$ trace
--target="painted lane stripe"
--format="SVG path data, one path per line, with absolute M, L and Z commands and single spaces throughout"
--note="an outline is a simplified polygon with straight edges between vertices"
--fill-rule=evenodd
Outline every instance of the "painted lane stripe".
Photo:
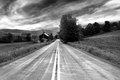
M 58 68 L 57 71 L 57 80 L 60 80 L 60 50 L 59 43 L 58 41 L 57 54 L 58 52 L 58 57 L 57 68 Z
M 52 77 L 51 80 L 55 80 L 56 72 L 57 59 L 57 52 L 56 50 L 55 57 L 54 64 L 52 73 Z

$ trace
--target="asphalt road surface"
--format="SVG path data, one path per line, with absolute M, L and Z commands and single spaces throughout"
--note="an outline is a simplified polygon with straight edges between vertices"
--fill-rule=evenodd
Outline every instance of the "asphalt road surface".
M 86 54 L 82 51 L 76 49 L 70 46 L 66 45 L 62 43 L 58 40 L 56 40 L 56 41 L 49 45 L 44 47 L 41 49 L 27 56 L 15 61 L 7 65 L 0 68 L 0 80 L 120 80 L 120 69 L 100 60 L 97 59 L 87 54 Z

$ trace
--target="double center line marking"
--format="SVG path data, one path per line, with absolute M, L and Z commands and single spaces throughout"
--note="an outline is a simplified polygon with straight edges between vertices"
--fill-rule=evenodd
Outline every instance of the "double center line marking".
M 59 43 L 58 43 L 55 55 L 55 58 L 53 68 L 52 76 L 51 80 L 60 80 L 60 56 Z

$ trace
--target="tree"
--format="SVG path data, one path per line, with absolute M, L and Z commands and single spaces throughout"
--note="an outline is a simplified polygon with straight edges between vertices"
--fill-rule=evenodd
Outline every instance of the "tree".
M 94 29 L 93 24 L 89 23 L 85 29 L 85 36 L 90 36 L 94 34 Z
M 111 30 L 118 30 L 119 25 L 118 22 L 113 22 L 111 25 Z
M 118 23 L 118 30 L 120 30 L 120 20 Z
M 16 42 L 22 42 L 22 39 L 21 35 L 17 35 L 15 41 Z
M 93 24 L 93 28 L 94 32 L 93 30 L 94 34 L 100 33 L 101 29 L 100 28 L 100 24 L 96 22 Z
M 29 33 L 23 33 L 21 34 L 22 42 L 24 42 L 31 41 L 31 34 Z
M 53 35 L 52 32 L 49 36 L 49 40 L 53 40 Z
M 79 40 L 83 40 L 85 29 L 81 27 L 83 26 L 79 25 L 81 24 L 77 25 L 78 26 L 79 36 Z
M 2 41 L 6 43 L 10 43 L 14 42 L 15 38 L 15 37 L 12 33 L 8 33 L 6 34 L 2 37 Z
M 111 25 L 109 21 L 105 21 L 105 24 L 102 29 L 104 32 L 110 32 L 111 30 Z
M 59 35 L 60 39 L 64 42 L 71 42 L 79 40 L 80 36 L 79 38 L 80 34 L 80 30 L 78 26 L 76 24 L 76 18 L 74 18 L 69 14 L 67 15 L 63 15 L 61 19 L 60 26 L 60 31 Z
M 26 39 L 28 42 L 31 41 L 31 34 L 29 33 L 26 34 Z

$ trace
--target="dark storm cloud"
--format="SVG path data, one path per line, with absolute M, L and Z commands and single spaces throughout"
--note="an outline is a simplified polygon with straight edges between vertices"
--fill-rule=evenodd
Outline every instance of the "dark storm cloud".
M 110 0 L 106 0 L 98 4 L 93 4 L 85 7 L 80 10 L 70 12 L 74 15 L 77 16 L 81 16 L 87 14 L 93 14 L 94 13 L 96 8 L 100 8 L 102 6 L 107 2 Z
M 1 25 L 2 23 L 4 27 L 14 25 L 17 25 L 13 28 L 29 29 L 27 28 L 32 29 L 42 27 L 48 27 L 59 26 L 59 22 L 62 15 L 67 14 L 71 14 L 79 19 L 82 23 L 96 20 L 97 19 L 102 17 L 100 16 L 105 16 L 110 15 L 115 13 L 118 14 L 119 6 L 118 4 L 119 0 L 0 0 L 0 16 L 2 12 L 2 15 L 5 16 L 0 22 Z M 103 19 L 99 19 L 98 21 L 103 21 Z M 1 19 L 1 15 L 0 17 Z M 8 23 L 6 24 L 4 23 Z M 30 27 L 32 28 L 29 28 Z M 9 23 L 9 25 L 8 24 Z
M 23 11 L 29 15 L 33 15 L 36 16 L 40 14 L 40 12 L 42 9 L 47 7 L 51 5 L 56 3 L 58 1 L 56 0 L 42 0 L 44 1 L 40 1 L 39 3 L 34 4 L 30 4 L 24 7 L 23 6 Z
M 47 15 L 41 18 L 37 18 L 32 21 L 26 22 L 23 23 L 26 24 L 33 24 L 44 21 L 49 20 L 56 20 L 58 19 L 64 14 L 70 13 L 76 16 L 81 16 L 85 14 L 90 14 L 94 13 L 94 11 L 95 9 L 100 7 L 105 4 L 108 0 L 106 0 L 98 4 L 92 4 L 91 6 L 90 1 L 88 5 L 85 5 L 87 6 L 81 9 L 78 9 L 82 6 L 77 5 L 79 6 L 75 7 L 76 8 L 72 10 L 70 9 L 69 8 L 69 7 L 73 7 L 80 3 L 85 2 L 85 0 L 63 0 L 59 1 L 57 0 L 49 1 L 51 0 L 46 0 L 44 1 L 43 1 L 39 3 L 35 4 L 31 4 L 27 6 L 26 6 L 23 8 L 27 15 L 28 14 L 30 16 L 32 15 L 34 17 L 42 15 L 47 14 Z M 68 4 L 68 8 L 67 6 Z M 74 3 L 76 4 L 73 4 Z
M 46 13 L 46 8 L 48 8 L 47 11 L 50 12 L 48 11 L 54 9 L 54 7 L 55 7 L 60 4 L 61 4 L 61 6 L 71 2 L 76 2 L 77 1 L 82 2 L 87 0 L 43 0 L 38 3 L 34 4 L 30 4 L 24 7 L 23 6 L 23 11 L 29 15 L 32 15 L 37 16 L 44 12 L 45 11 Z M 45 9 L 43 12 L 40 10 Z M 50 6 L 54 6 L 50 8 L 49 9 Z
M 16 1 L 17 0 L 0 0 L 1 6 L 2 4 L 0 13 L 7 15 L 8 15 L 10 10 L 9 9 L 10 5 Z
M 82 2 L 87 0 L 61 0 L 59 1 L 68 2 L 73 2 L 77 1 Z
M 15 1 L 17 0 L 0 0 L 0 4 L 1 2 L 4 6 L 8 6 Z

